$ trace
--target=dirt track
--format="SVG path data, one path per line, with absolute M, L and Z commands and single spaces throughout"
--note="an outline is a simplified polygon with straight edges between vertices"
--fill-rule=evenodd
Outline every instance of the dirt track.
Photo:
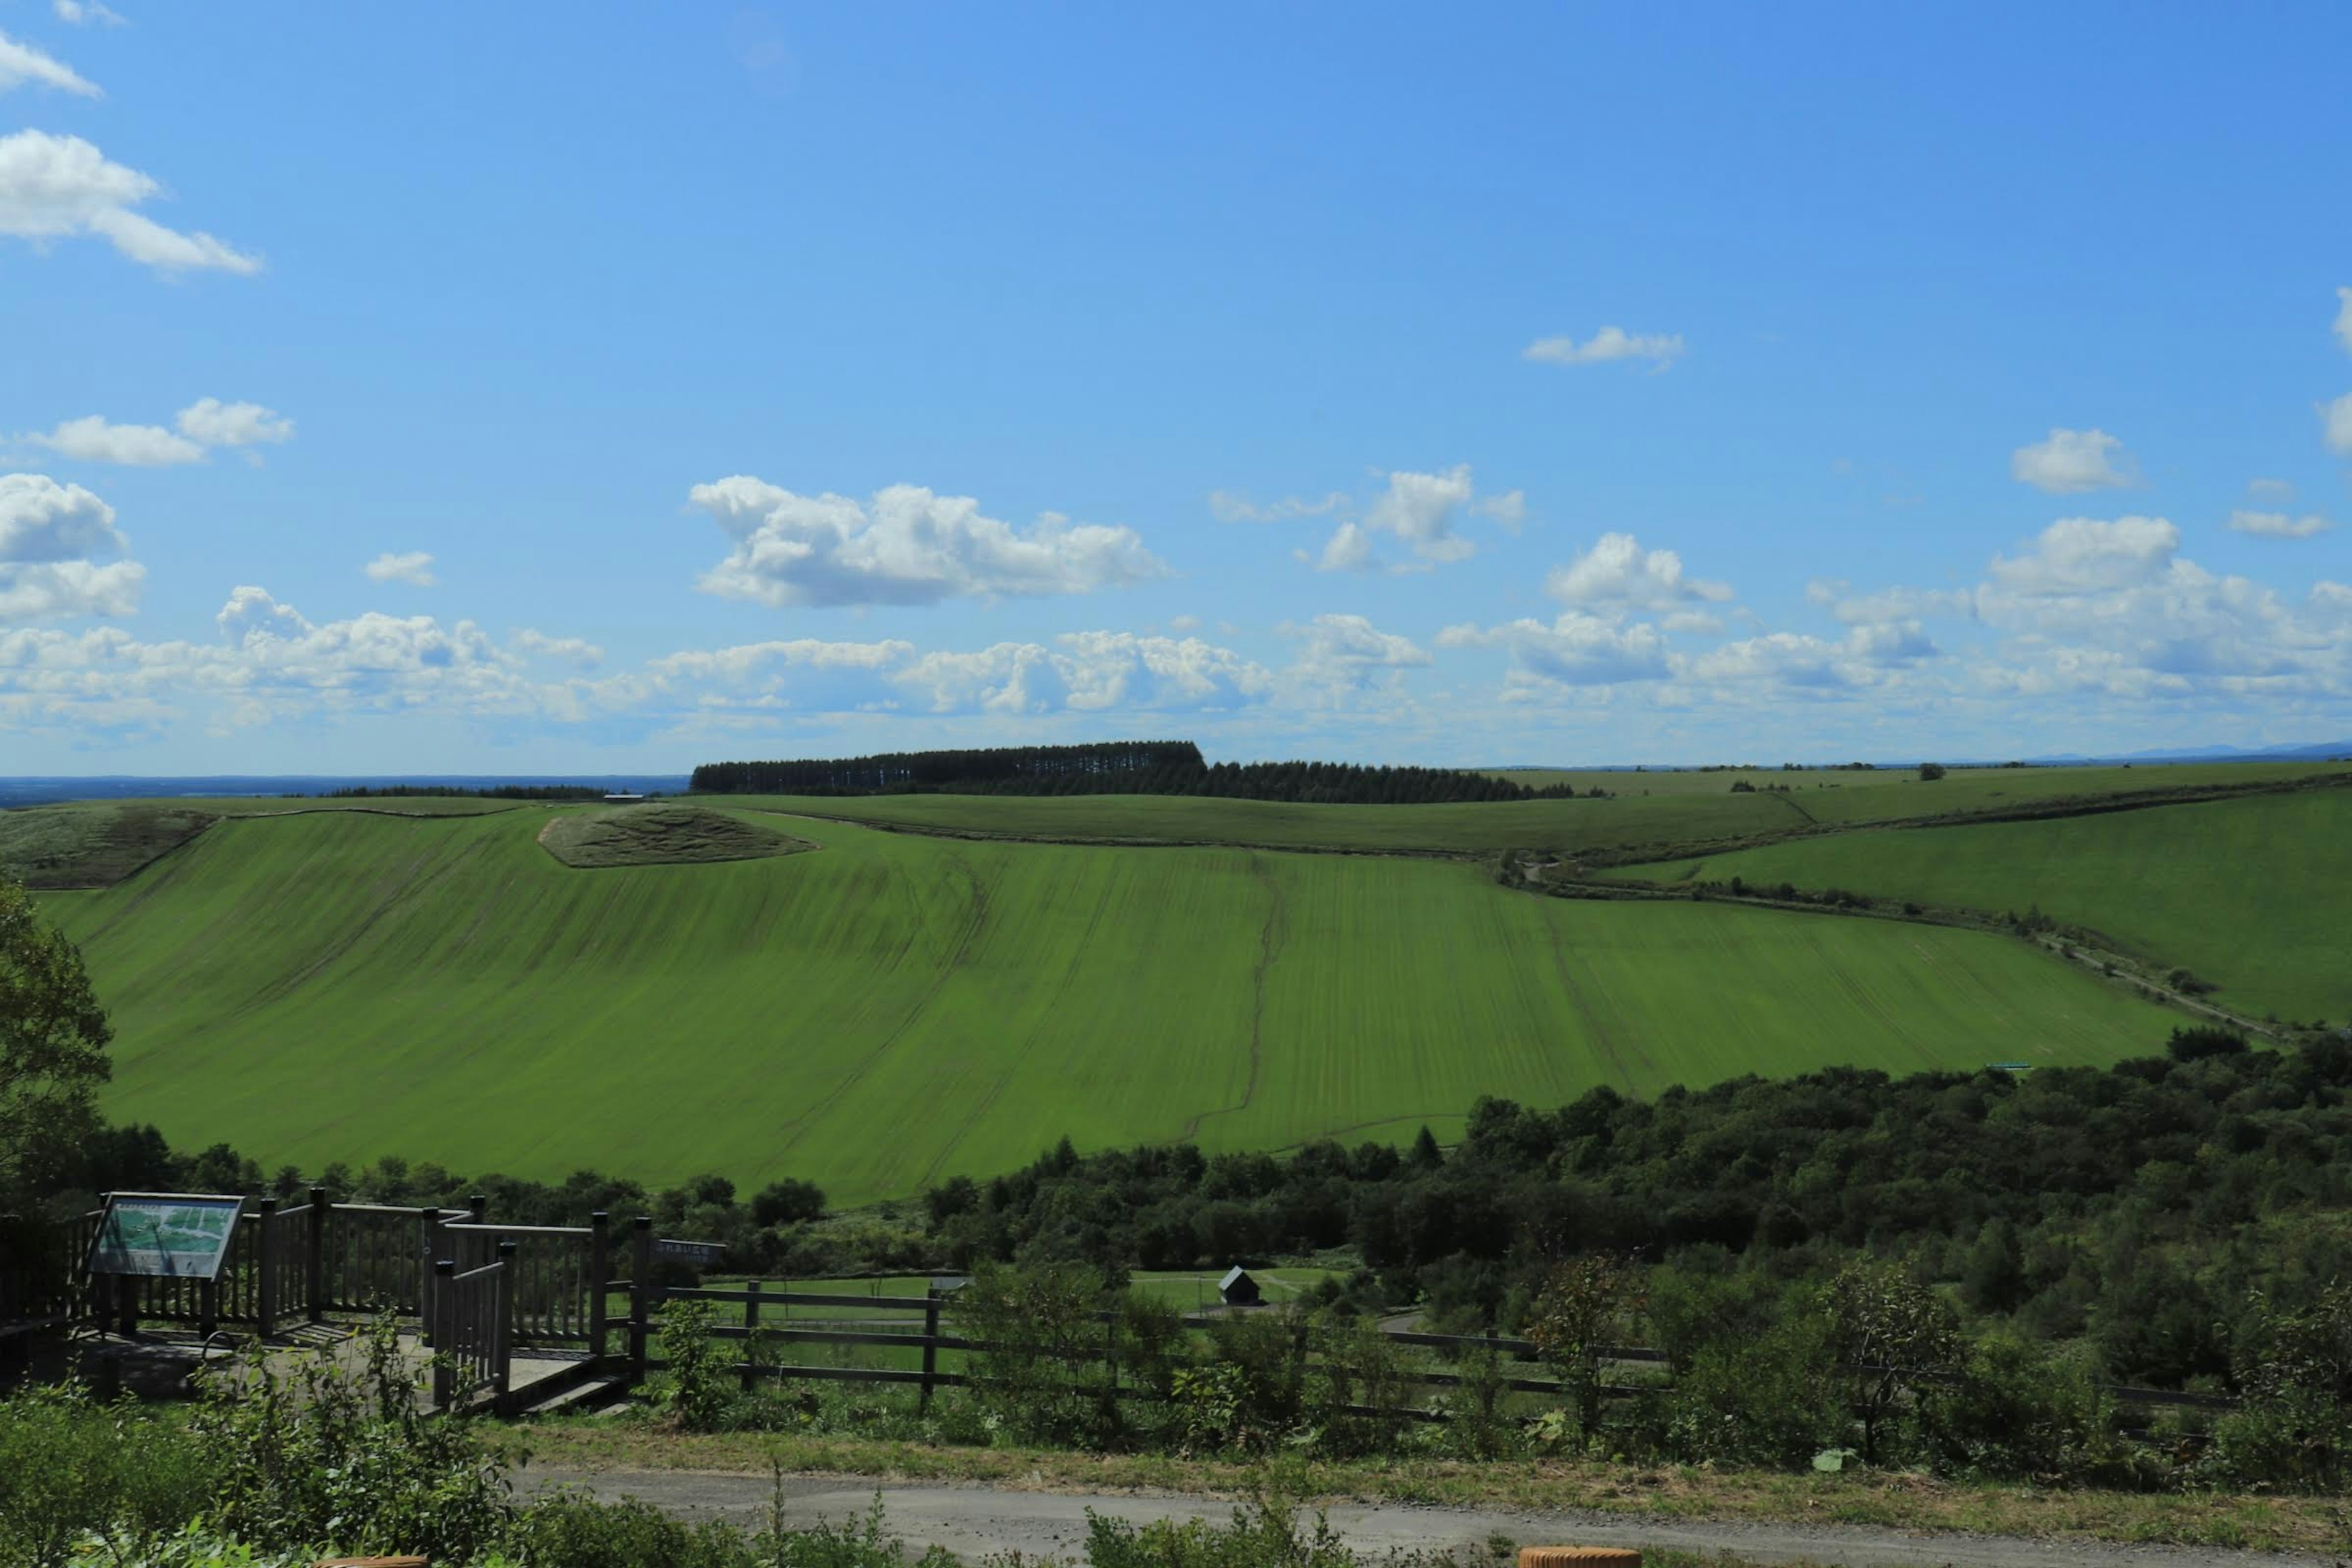
M 1328 1509 L 1328 1522 L 1352 1547 L 1373 1557 L 1393 1550 L 1485 1550 L 1497 1534 L 1517 1544 L 1580 1544 L 1730 1552 L 1762 1563 L 1813 1563 L 1844 1568 L 2319 1568 L 2332 1560 L 2295 1554 L 1951 1534 L 1909 1535 L 1879 1529 L 1639 1520 L 1606 1515 L 1536 1515 L 1391 1504 L 1339 1504 Z M 1227 1518 L 1231 1502 L 1153 1494 L 1090 1495 L 898 1483 L 826 1476 L 785 1479 L 787 1519 L 839 1521 L 864 1513 L 879 1489 L 889 1530 L 917 1549 L 938 1543 L 969 1561 L 1001 1552 L 1082 1563 L 1088 1510 L 1139 1522 L 1159 1518 Z M 768 1520 L 773 1487 L 767 1477 L 672 1471 L 583 1472 L 534 1468 L 523 1477 L 525 1486 L 580 1485 L 604 1498 L 635 1497 L 687 1520 L 723 1519 L 753 1529 Z

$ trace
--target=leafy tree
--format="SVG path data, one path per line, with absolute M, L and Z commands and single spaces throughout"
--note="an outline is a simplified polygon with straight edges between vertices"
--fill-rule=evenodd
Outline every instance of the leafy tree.
M 1833 1278 L 1823 1295 L 1823 1310 L 1830 1327 L 1830 1343 L 1846 1383 L 1849 1408 L 1863 1426 L 1863 1456 L 1865 1463 L 1877 1463 L 1885 1427 L 1908 1402 L 1918 1384 L 1958 1373 L 1962 1364 L 1967 1342 L 1948 1304 L 1902 1267 L 1865 1258 L 1851 1261 Z
M 761 1189 L 752 1199 L 753 1218 L 761 1226 L 810 1222 L 823 1217 L 826 1208 L 826 1194 L 814 1184 L 800 1179 L 784 1179 Z M 969 1194 L 971 1184 L 966 1180 L 964 1190 Z M 940 1213 L 937 1205 L 933 1205 L 934 1215 Z
M 113 1033 L 89 980 L 79 953 L 65 937 L 41 919 L 22 885 L 0 873 L 0 1202 L 24 1203 L 41 1199 L 74 1181 L 83 1150 L 99 1128 L 94 1094 L 111 1071 L 105 1051 Z
M 1922 782 L 1934 782 L 1945 778 L 1947 770 L 1942 764 L 1930 762 L 1920 763 L 1917 775 Z
M 1643 1293 L 1639 1276 L 1626 1261 L 1603 1253 L 1578 1258 L 1555 1267 L 1531 1310 L 1525 1332 L 1567 1386 L 1581 1435 L 1589 1440 L 1598 1428 L 1603 1394 L 1603 1349 L 1616 1342 L 1625 1319 L 1640 1310 Z

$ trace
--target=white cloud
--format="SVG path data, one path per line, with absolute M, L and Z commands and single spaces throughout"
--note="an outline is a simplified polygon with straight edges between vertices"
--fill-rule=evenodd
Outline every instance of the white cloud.
M 1517 534 L 1527 515 L 1525 494 L 1520 489 L 1479 500 L 1469 509 L 1475 513 L 1496 521 L 1513 535 Z
M 201 445 L 160 426 L 110 424 L 101 416 L 93 415 L 59 423 L 50 433 L 26 436 L 26 440 L 76 460 L 129 466 L 166 466 L 203 461 L 205 451 Z
M 364 573 L 369 579 L 379 584 L 397 582 L 418 587 L 432 587 L 438 582 L 431 568 L 435 558 L 431 553 L 423 552 L 381 553 L 365 566 Z
M 2311 538 L 2329 530 L 2333 525 L 2325 518 L 2313 513 L 2297 517 L 2284 513 L 2239 509 L 2232 511 L 2226 524 L 2231 531 L 2258 537 L 2284 540 Z
M 2324 438 L 2330 450 L 2344 456 L 2352 457 L 2352 393 L 2320 406 L 2323 423 Z
M 1575 686 L 1607 685 L 1661 679 L 1670 672 L 1665 634 L 1648 622 L 1631 625 L 1571 610 L 1561 614 L 1550 624 L 1525 617 L 1485 630 L 1471 625 L 1448 626 L 1435 638 L 1440 648 L 1497 647 L 1507 650 L 1517 669 L 1554 683 Z
M 251 401 L 226 404 L 217 398 L 205 397 L 179 412 L 174 422 L 183 435 L 207 447 L 241 447 L 289 441 L 294 434 L 294 421 Z
M 524 655 L 555 659 L 583 669 L 595 667 L 603 661 L 604 655 L 603 648 L 582 638 L 551 637 L 530 628 L 515 633 L 509 645 Z
M 1360 687 L 1393 671 L 1431 665 L 1431 656 L 1407 637 L 1378 630 L 1366 616 L 1349 614 L 1323 614 L 1302 625 L 1285 622 L 1276 629 L 1283 636 L 1299 639 L 1302 645 L 1291 672 L 1306 681 L 1323 686 Z
M 78 485 L 61 484 L 43 474 L 12 473 L 0 476 L 0 565 L 51 563 L 123 551 L 128 543 L 116 526 L 114 511 L 100 497 Z
M 90 557 L 123 552 L 129 543 L 116 525 L 114 511 L 98 496 L 78 485 L 61 484 L 43 474 L 0 474 L 0 625 L 90 616 L 123 616 L 133 612 L 145 569 L 133 560 L 99 563 Z
M 1541 363 L 1562 364 L 1583 364 L 1633 359 L 1650 361 L 1657 371 L 1665 369 L 1685 351 L 1685 340 L 1678 334 L 1631 334 L 1615 326 L 1602 326 L 1593 337 L 1580 344 L 1571 335 L 1538 339 L 1522 351 L 1522 358 Z
M 1025 531 L 981 513 L 978 501 L 908 485 L 889 486 L 864 503 L 839 495 L 801 496 L 747 475 L 693 487 L 689 498 L 719 522 L 736 542 L 730 553 L 699 580 L 703 591 L 778 605 L 922 605 L 950 598 L 1082 594 L 1169 574 L 1131 528 L 1074 524 L 1049 512 Z
M 1459 465 L 1440 474 L 1397 470 L 1386 474 L 1387 487 L 1370 505 L 1361 521 L 1344 521 L 1329 539 L 1316 563 L 1321 571 L 1381 570 L 1386 565 L 1374 555 L 1372 534 L 1383 531 L 1411 547 L 1415 562 L 1388 570 L 1423 570 L 1464 560 L 1475 552 L 1475 545 L 1453 531 L 1456 516 L 1474 500 L 1475 489 L 1469 466 Z
M 2014 560 L 1995 556 L 1989 569 L 1994 584 L 2006 594 L 2027 598 L 2062 597 L 2123 587 L 2146 581 L 2164 571 L 2179 546 L 2179 530 L 2166 519 L 2128 516 L 2109 521 L 2083 518 L 2063 519 L 2053 523 L 2038 536 L 2033 552 Z
M 1349 521 L 1342 524 L 1327 542 L 1316 563 L 1318 570 L 1328 572 L 1365 570 L 1373 564 L 1371 540 L 1358 523 Z
M 28 82 L 81 96 L 94 98 L 101 96 L 99 89 L 61 62 L 38 50 L 0 33 L 0 93 Z
M 2126 488 L 2138 483 L 2136 470 L 2119 438 L 2096 429 L 2083 431 L 2053 427 L 2045 441 L 2018 448 L 2012 455 L 2012 478 L 2048 493 L 2075 493 L 2107 488 Z
M 2352 287 L 2339 287 L 2336 291 L 2340 308 L 2333 325 L 2333 331 L 2341 344 L 2348 351 L 2352 351 Z
M 1472 552 L 1473 546 L 1452 533 L 1454 513 L 1471 500 L 1474 492 L 1469 466 L 1458 465 L 1442 475 L 1394 470 L 1388 477 L 1388 488 L 1372 504 L 1364 520 L 1367 529 L 1390 532 L 1410 544 L 1417 554 L 1435 562 L 1456 562 Z
M 1286 521 L 1296 518 L 1328 514 L 1346 505 L 1349 499 L 1343 492 L 1334 491 L 1314 501 L 1297 497 L 1286 497 L 1265 506 L 1255 504 L 1244 494 L 1220 489 L 1210 492 L 1209 508 L 1218 521 L 1228 522 L 1257 521 L 1265 522 Z
M 106 159 L 96 146 L 79 138 L 26 130 L 0 138 L 0 234 L 40 242 L 89 233 L 108 239 L 123 256 L 162 270 L 215 268 L 249 276 L 261 268 L 258 258 L 237 250 L 206 233 L 178 233 L 131 210 L 160 192 L 159 183 L 148 175 Z
M 2249 480 L 2247 488 L 2251 494 L 2279 498 L 2292 498 L 2295 492 L 2295 486 L 2290 481 L 2274 478 L 2258 477 Z
M 110 27 L 127 25 L 126 19 L 99 0 L 53 0 L 53 12 L 58 19 L 70 25 L 98 25 Z
M 1929 616 L 1972 616 L 1975 595 L 1965 590 L 1939 590 L 1896 587 L 1862 595 L 1853 595 L 1845 582 L 1818 580 L 1809 583 L 1806 592 L 1808 602 L 1827 608 L 1835 618 L 1848 626 L 1875 626 L 1916 620 Z
M 1563 604 L 1578 609 L 1609 608 L 1616 611 L 1661 609 L 1689 601 L 1724 602 L 1733 597 L 1731 588 L 1720 583 L 1685 578 L 1680 557 L 1671 550 L 1643 551 L 1633 535 L 1614 532 L 1604 534 L 1591 550 L 1580 554 L 1567 566 L 1554 569 L 1546 579 L 1546 591 Z

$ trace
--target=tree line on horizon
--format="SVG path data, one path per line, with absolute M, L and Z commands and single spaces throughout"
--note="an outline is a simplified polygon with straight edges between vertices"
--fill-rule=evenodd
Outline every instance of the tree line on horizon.
M 694 793 L 837 795 L 929 793 L 1034 795 L 1124 794 L 1221 797 L 1302 804 L 1435 804 L 1574 797 L 1576 791 L 1565 784 L 1534 787 L 1466 770 L 1301 761 L 1208 763 L 1194 742 L 1145 741 L 1060 745 L 884 753 L 863 757 L 705 763 L 694 769 L 689 787 Z

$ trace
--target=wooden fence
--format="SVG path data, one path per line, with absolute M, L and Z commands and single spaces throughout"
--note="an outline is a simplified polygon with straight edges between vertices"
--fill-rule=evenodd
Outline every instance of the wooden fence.
M 953 1315 L 953 1300 L 933 1291 L 922 1296 L 887 1296 L 793 1290 L 755 1279 L 735 1289 L 667 1287 L 650 1281 L 632 1293 L 632 1324 L 642 1322 L 652 1303 L 670 1299 L 742 1306 L 741 1322 L 718 1322 L 710 1331 L 720 1340 L 781 1345 L 825 1345 L 920 1351 L 920 1369 L 740 1361 L 731 1369 L 746 1390 L 761 1379 L 858 1382 L 917 1386 L 926 1406 L 937 1388 L 970 1385 L 970 1374 L 940 1370 L 939 1352 L 985 1353 L 1003 1347 L 942 1329 L 942 1314 Z M 1532 1341 L 1495 1334 L 1464 1336 L 1380 1329 L 1378 1335 L 1390 1343 L 1434 1350 L 1457 1363 L 1467 1354 L 1496 1357 L 1494 1372 L 1471 1374 L 1428 1366 L 1397 1368 L 1384 1375 L 1393 1384 L 1443 1390 L 1474 1389 L 1569 1397 L 1572 1388 L 1555 1378 L 1509 1374 L 1506 1363 L 1534 1364 L 1541 1352 Z M 899 1309 L 903 1328 L 771 1327 L 761 1321 L 767 1309 Z M 2228 1410 L 2241 1403 L 2230 1396 L 2106 1384 L 2101 1391 L 2122 1405 Z M 1107 1343 L 1059 1358 L 1073 1364 L 1104 1367 L 1109 1383 L 1086 1393 L 1126 1398 L 1151 1398 L 1151 1390 L 1118 1383 L 1121 1356 Z M 1671 1358 L 1654 1348 L 1603 1347 L 1598 1357 L 1608 1367 L 1667 1367 Z M 1344 1414 L 1433 1423 L 1451 1419 L 1442 1409 L 1346 1405 Z M 1301 1377 L 1318 1371 L 1359 1378 L 1360 1371 L 1314 1359 L 1309 1336 L 1302 1332 L 1294 1339 L 1294 1373 Z M 642 1332 L 632 1335 L 631 1356 L 638 1374 L 667 1368 L 667 1358 L 648 1354 Z M 1620 1400 L 1667 1386 L 1661 1381 L 1644 1388 L 1619 1382 L 1602 1385 L 1603 1395 Z M 1178 1321 L 1188 1329 L 1205 1330 L 1222 1320 L 1214 1315 L 1185 1315 Z M 1921 1383 L 1955 1383 L 1955 1374 L 1924 1371 L 1906 1373 Z M 1097 1320 L 1109 1324 L 1118 1314 L 1103 1310 Z M 912 1329 L 916 1311 L 923 1314 L 919 1332 Z M 1855 1367 L 1862 1373 L 1886 1371 L 1879 1367 Z

